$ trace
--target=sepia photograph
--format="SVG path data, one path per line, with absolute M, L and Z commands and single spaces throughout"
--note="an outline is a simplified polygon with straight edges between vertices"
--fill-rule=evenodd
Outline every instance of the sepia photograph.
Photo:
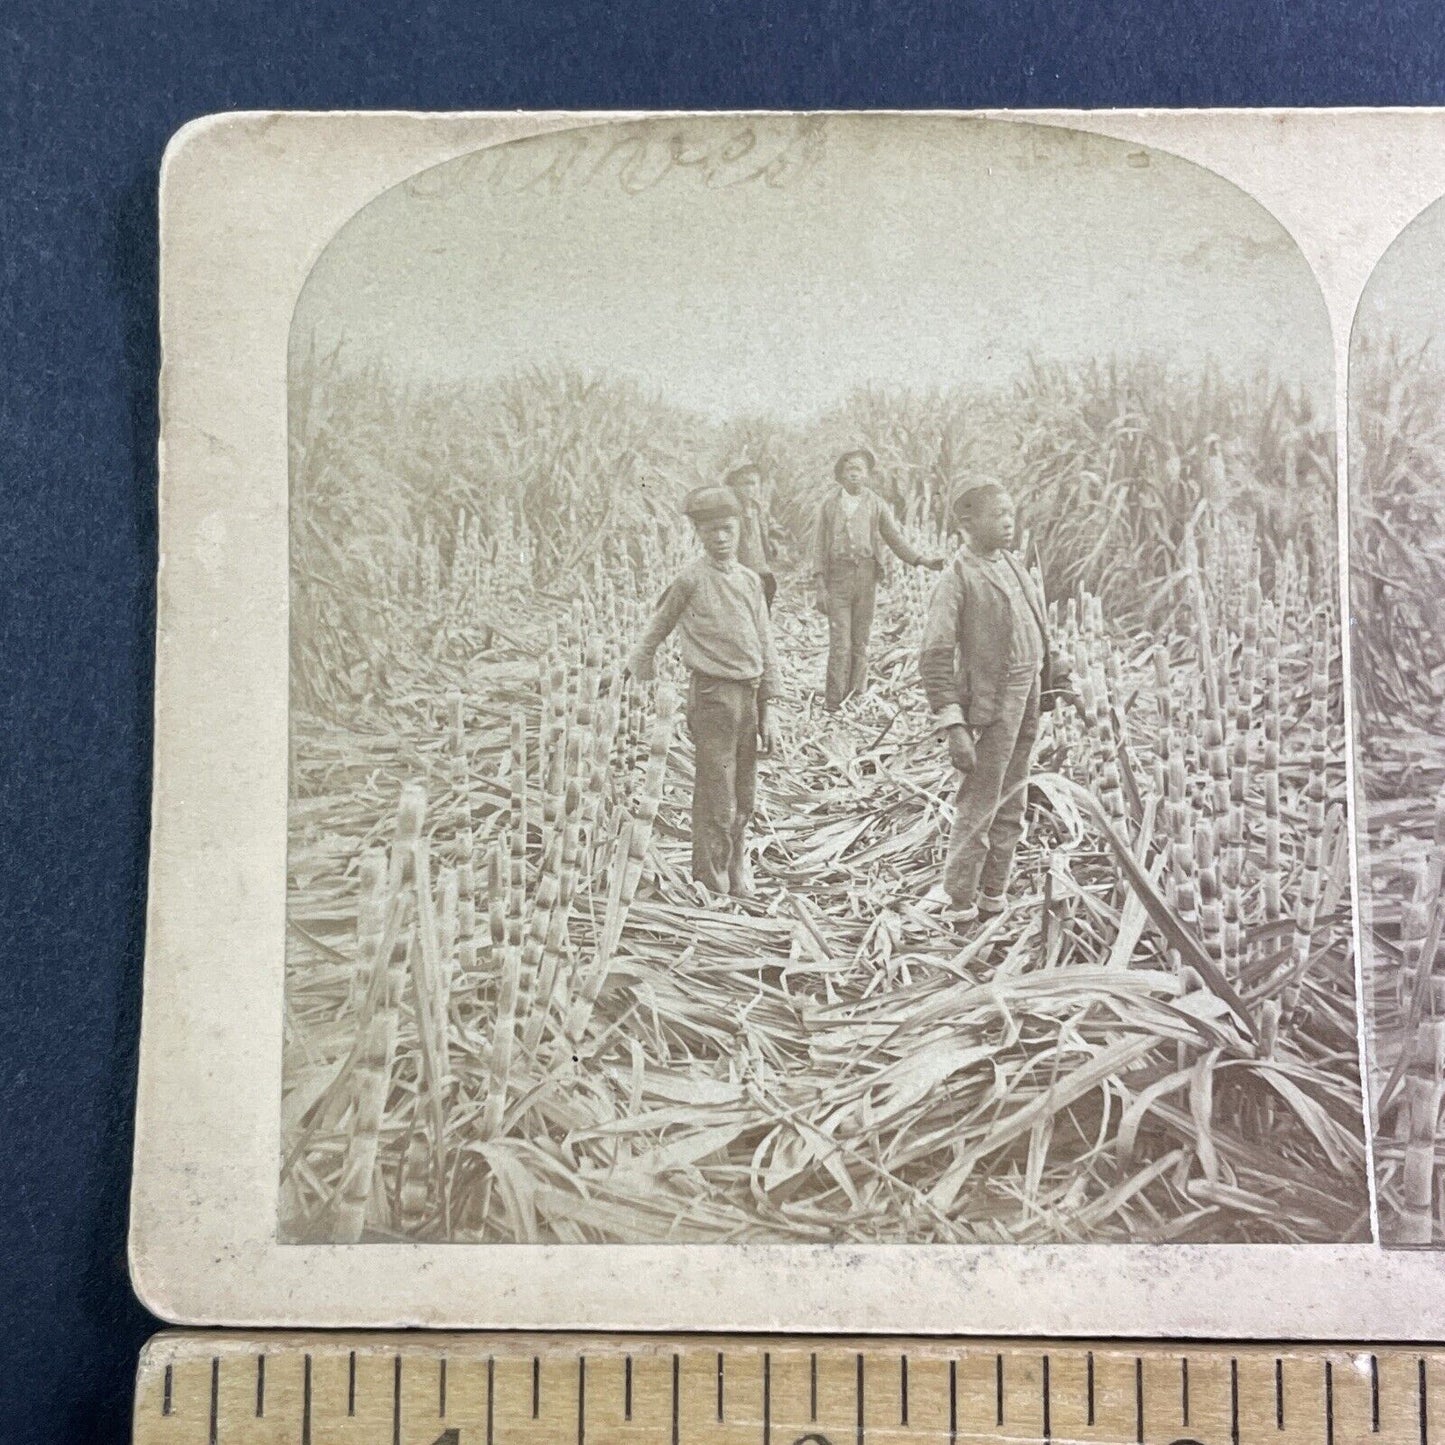
M 285 1244 L 1344 1244 L 1372 1238 L 1348 824 L 1332 329 L 1312 267 L 1271 212 L 1226 179 L 1163 150 L 1058 126 L 969 116 L 715 116 L 584 124 L 462 154 L 378 193 L 317 252 L 288 336 L 289 754 L 278 1238 Z M 1354 592 L 1370 663 L 1355 670 L 1372 865 L 1369 954 L 1381 1210 L 1400 1240 L 1430 1240 L 1442 1045 L 1428 964 L 1441 940 L 1440 693 L 1436 379 L 1413 269 L 1354 344 Z
M 1362 865 L 1360 894 L 1370 1031 L 1371 1098 L 1381 1243 L 1404 1246 L 1445 1244 L 1445 1163 L 1440 1119 L 1445 1086 L 1445 975 L 1437 973 L 1445 914 L 1445 513 L 1445 294 L 1438 269 L 1445 236 L 1445 205 L 1435 204 L 1410 224 L 1380 260 L 1365 289 L 1352 333 L 1349 372 L 1352 657 L 1357 748 L 1357 831 Z

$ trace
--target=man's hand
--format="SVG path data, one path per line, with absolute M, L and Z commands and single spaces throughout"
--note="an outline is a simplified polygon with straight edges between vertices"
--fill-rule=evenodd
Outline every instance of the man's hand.
M 775 750 L 776 736 L 774 725 L 770 715 L 766 708 L 760 708 L 758 720 L 758 731 L 759 755 L 771 758 Z
M 962 725 L 953 725 L 947 729 L 947 742 L 950 759 L 956 770 L 962 773 L 970 772 L 976 766 L 976 755 L 974 745 L 966 727 Z

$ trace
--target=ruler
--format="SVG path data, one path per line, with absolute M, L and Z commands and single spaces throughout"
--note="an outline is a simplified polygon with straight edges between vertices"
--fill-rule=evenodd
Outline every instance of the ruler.
M 139 1366 L 134 1421 L 134 1445 L 736 1445 L 983 1445 L 983 1441 L 1104 1442 L 1108 1445 L 1418 1445 L 1445 1444 L 1445 1350 L 1360 1346 L 1232 1346 L 928 1339 L 399 1333 L 175 1332 L 160 1334 L 146 1347 Z

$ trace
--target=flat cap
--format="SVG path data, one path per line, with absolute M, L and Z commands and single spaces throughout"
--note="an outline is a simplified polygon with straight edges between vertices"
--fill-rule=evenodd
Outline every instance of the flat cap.
M 688 493 L 682 507 L 683 513 L 695 522 L 715 520 L 725 517 L 740 517 L 742 505 L 732 487 L 710 485 L 697 488 Z

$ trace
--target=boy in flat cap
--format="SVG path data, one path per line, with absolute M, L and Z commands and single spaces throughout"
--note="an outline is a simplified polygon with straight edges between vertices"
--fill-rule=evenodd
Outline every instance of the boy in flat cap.
M 762 474 L 757 464 L 747 463 L 728 471 L 723 483 L 734 490 L 740 502 L 740 534 L 738 557 L 742 565 L 756 572 L 761 580 L 766 604 L 770 612 L 777 587 L 771 545 L 768 537 L 767 522 L 762 506 Z
M 955 507 L 966 539 L 933 590 L 926 619 L 919 668 L 927 699 L 960 777 L 942 884 L 928 894 L 931 900 L 951 903 L 965 920 L 1002 913 L 1015 852 L 1023 831 L 1026 785 L 1041 712 L 1053 707 L 1054 693 L 1044 600 L 1032 576 L 1013 554 L 1015 504 L 1003 485 L 991 481 L 965 491 Z
M 863 448 L 842 453 L 833 470 L 838 484 L 821 506 L 813 534 L 814 576 L 817 609 L 829 619 L 829 647 L 825 686 L 825 707 L 835 712 L 847 696 L 861 693 L 866 685 L 869 638 L 874 614 L 877 586 L 886 562 L 885 544 L 905 562 L 939 571 L 945 566 L 943 558 L 925 558 L 911 546 L 882 497 L 866 484 L 877 467 L 873 453 Z
M 628 659 L 627 671 L 643 681 L 653 678 L 655 650 L 677 628 L 682 660 L 691 673 L 685 713 L 696 753 L 692 819 L 692 877 L 714 892 L 748 898 L 754 891 L 746 850 L 746 828 L 754 810 L 757 756 L 770 753 L 774 742 L 768 707 L 779 688 L 767 609 L 759 576 L 738 562 L 741 504 L 731 487 L 700 487 L 688 495 L 683 507 L 705 552 L 665 590 L 644 633 Z

